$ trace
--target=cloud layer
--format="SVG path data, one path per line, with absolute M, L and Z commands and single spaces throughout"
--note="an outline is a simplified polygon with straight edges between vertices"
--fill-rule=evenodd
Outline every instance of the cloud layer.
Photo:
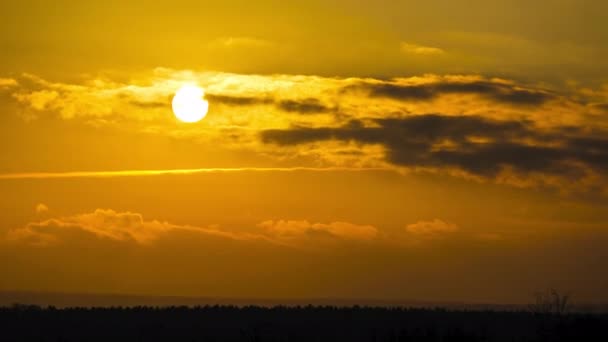
M 88 212 L 64 216 L 49 217 L 51 212 L 46 204 L 39 204 L 35 207 L 38 218 L 18 228 L 9 230 L 4 240 L 15 244 L 36 247 L 50 247 L 66 245 L 77 246 L 87 242 L 118 243 L 146 247 L 152 247 L 166 240 L 182 238 L 191 242 L 200 239 L 222 244 L 231 242 L 256 243 L 262 246 L 272 246 L 311 251 L 344 245 L 406 246 L 449 236 L 462 231 L 458 225 L 439 219 L 427 221 L 423 220 L 405 225 L 405 229 L 392 230 L 369 224 L 361 224 L 343 221 L 321 222 L 312 222 L 308 220 L 280 219 L 265 220 L 247 227 L 228 229 L 216 225 L 200 226 L 184 224 L 177 224 L 155 219 L 145 219 L 141 213 L 108 209 L 98 209 Z M 476 235 L 468 234 L 469 238 L 477 239 Z
M 373 120 L 374 125 L 366 126 L 361 121 L 352 121 L 346 125 L 336 128 L 295 128 L 284 130 L 267 130 L 262 133 L 263 141 L 280 145 L 300 145 L 320 141 L 336 140 L 341 141 L 354 141 L 364 144 L 380 144 L 386 147 L 388 160 L 393 164 L 407 167 L 454 168 L 476 176 L 495 179 L 504 172 L 511 171 L 524 177 L 529 174 L 552 175 L 576 181 L 582 181 L 591 174 L 602 175 L 608 170 L 608 140 L 601 137 L 589 137 L 579 129 L 565 127 L 551 131 L 543 131 L 524 121 L 499 121 L 472 116 L 459 117 L 430 114 L 413 116 L 400 119 L 379 119 Z
M 232 239 L 253 239 L 257 237 L 246 234 L 239 235 L 221 231 L 215 228 L 205 228 L 182 225 L 176 225 L 155 220 L 145 220 L 141 214 L 129 212 L 119 212 L 109 209 L 97 209 L 92 212 L 34 222 L 29 223 L 21 228 L 11 230 L 7 236 L 8 240 L 15 241 L 37 246 L 44 246 L 73 241 L 73 239 L 93 237 L 104 240 L 122 242 L 132 242 L 143 245 L 148 245 L 168 234 L 176 232 L 189 232 L 197 234 Z
M 9 231 L 6 240 L 33 246 L 52 246 L 67 243 L 80 243 L 84 240 L 90 239 L 114 242 L 133 243 L 137 245 L 149 246 L 162 239 L 181 233 L 193 234 L 201 238 L 215 238 L 234 241 L 262 242 L 275 245 L 306 248 L 309 243 L 326 242 L 356 242 L 373 241 L 380 234 L 376 227 L 369 225 L 362 225 L 346 222 L 314 223 L 304 220 L 269 220 L 258 223 L 254 232 L 222 230 L 219 226 L 200 227 L 188 225 L 179 225 L 157 220 L 145 220 L 141 214 L 130 212 L 120 212 L 110 209 L 97 209 L 93 212 L 53 218 L 31 222 L 22 227 Z M 48 213 L 47 205 L 40 204 L 35 208 L 38 214 Z
M 30 74 L 10 83 L 12 97 L 24 107 L 23 117 L 30 119 L 44 115 L 54 115 L 66 120 L 77 120 L 96 126 L 106 126 L 203 143 L 273 159 L 277 165 L 292 167 L 365 167 L 440 172 L 520 186 L 549 186 L 561 189 L 600 193 L 607 191 L 606 173 L 608 156 L 608 118 L 602 105 L 608 101 L 604 89 L 556 90 L 507 80 L 476 75 L 433 75 L 385 80 L 366 78 L 329 78 L 314 76 L 280 75 L 266 76 L 156 69 L 150 76 L 124 83 L 101 77 L 86 80 L 81 84 L 53 83 Z M 204 87 L 211 107 L 209 116 L 198 125 L 174 126 L 169 104 L 173 92 L 186 82 L 197 83 Z

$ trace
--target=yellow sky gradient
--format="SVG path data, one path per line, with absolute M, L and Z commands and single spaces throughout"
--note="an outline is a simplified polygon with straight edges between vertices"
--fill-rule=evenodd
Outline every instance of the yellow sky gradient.
M 263 298 L 359 298 L 483 302 L 527 302 L 534 291 L 549 287 L 572 292 L 575 299 L 588 302 L 608 301 L 603 261 L 608 255 L 608 63 L 608 31 L 602 16 L 608 9 L 604 1 L 465 1 L 314 1 L 130 2 L 60 1 L 52 4 L 42 0 L 0 3 L 0 151 L 0 290 L 18 290 Z M 204 120 L 191 124 L 179 122 L 171 111 L 171 98 L 184 83 L 203 87 L 210 111 Z

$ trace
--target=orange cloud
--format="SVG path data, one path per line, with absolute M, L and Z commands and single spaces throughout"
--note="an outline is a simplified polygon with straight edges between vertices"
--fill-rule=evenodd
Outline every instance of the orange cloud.
M 92 239 L 119 242 L 130 242 L 139 245 L 149 246 L 171 234 L 183 232 L 194 234 L 204 237 L 214 237 L 228 240 L 247 241 L 259 241 L 275 245 L 292 246 L 291 242 L 301 242 L 305 240 L 324 240 L 329 239 L 337 241 L 369 241 L 375 239 L 378 235 L 378 229 L 370 225 L 359 225 L 347 222 L 311 223 L 305 220 L 299 221 L 291 220 L 265 221 L 258 224 L 259 231 L 255 233 L 226 231 L 221 229 L 216 225 L 205 227 L 200 227 L 188 225 L 179 225 L 157 220 L 145 220 L 142 214 L 131 212 L 118 212 L 111 209 L 97 209 L 93 212 L 72 215 L 31 222 L 22 227 L 9 231 L 7 237 L 8 241 L 35 246 L 50 246 L 65 243 L 77 243 L 85 239 Z M 40 204 L 36 208 L 38 213 L 44 213 L 48 211 L 48 206 Z
M 407 225 L 404 229 L 409 233 L 421 237 L 435 237 L 440 235 L 453 233 L 459 230 L 459 227 L 455 224 L 446 222 L 439 219 L 435 219 L 428 221 L 419 221 L 415 223 Z
M 234 233 L 223 231 L 216 227 L 198 227 L 186 225 L 176 225 L 164 221 L 152 220 L 145 220 L 141 214 L 129 212 L 119 212 L 109 209 L 97 209 L 93 212 L 29 223 L 23 227 L 9 231 L 7 238 L 10 241 L 23 242 L 30 245 L 43 246 L 56 244 L 77 237 L 93 237 L 106 240 L 122 242 L 132 242 L 142 245 L 149 245 L 166 235 L 175 232 L 186 232 L 235 240 L 252 240 L 259 239 L 266 240 L 263 236 L 245 233 Z
M 345 222 L 317 223 L 311 223 L 305 220 L 268 220 L 258 224 L 258 227 L 263 228 L 269 236 L 271 236 L 282 241 L 288 241 L 297 239 L 319 237 L 329 237 L 347 240 L 362 241 L 367 241 L 372 240 L 378 236 L 378 229 L 370 225 L 361 225 Z
M 45 213 L 49 211 L 49 210 L 48 206 L 43 203 L 39 203 L 35 208 L 36 213 L 39 214 Z

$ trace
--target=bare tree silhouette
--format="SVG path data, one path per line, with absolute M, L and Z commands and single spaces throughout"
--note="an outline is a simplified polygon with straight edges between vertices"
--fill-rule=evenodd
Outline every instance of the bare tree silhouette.
M 544 291 L 539 291 L 534 293 L 535 302 L 529 305 L 529 310 L 535 314 L 547 314 L 562 315 L 567 313 L 571 307 L 571 294 L 561 294 L 555 289 L 550 288 Z

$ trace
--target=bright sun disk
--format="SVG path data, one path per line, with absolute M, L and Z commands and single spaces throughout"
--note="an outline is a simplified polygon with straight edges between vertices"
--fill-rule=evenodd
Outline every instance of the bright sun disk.
M 208 111 L 208 102 L 204 98 L 204 90 L 198 86 L 192 85 L 184 85 L 176 93 L 172 101 L 172 108 L 175 115 L 181 122 L 192 123 L 197 122 L 204 118 Z

